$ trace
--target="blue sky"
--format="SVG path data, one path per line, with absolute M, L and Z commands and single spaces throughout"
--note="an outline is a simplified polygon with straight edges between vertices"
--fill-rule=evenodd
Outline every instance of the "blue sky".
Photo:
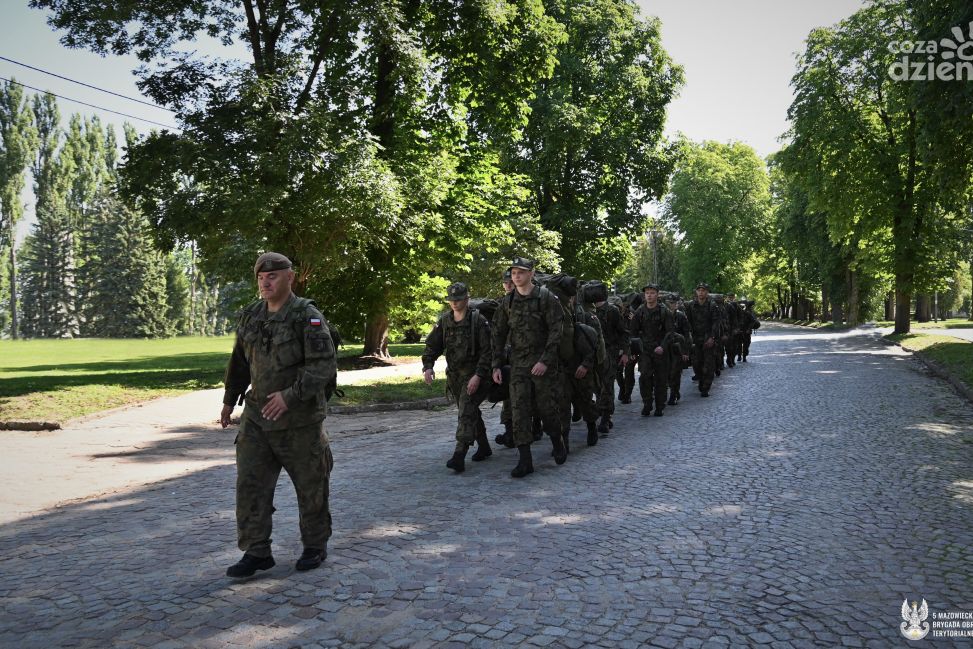
M 787 129 L 786 114 L 792 96 L 789 84 L 795 69 L 795 55 L 803 49 L 803 42 L 811 28 L 832 25 L 864 4 L 857 0 L 637 0 L 645 14 L 658 16 L 662 21 L 663 44 L 674 60 L 685 68 L 686 86 L 670 107 L 667 130 L 670 136 L 680 132 L 694 140 L 743 141 L 764 157 L 779 148 L 778 138 Z M 59 36 L 48 27 L 44 12 L 28 9 L 26 0 L 2 0 L 0 11 L 0 56 L 17 60 L 126 95 L 140 97 L 132 72 L 139 63 L 134 57 L 101 57 L 86 51 L 66 49 L 58 41 Z M 173 124 L 171 113 L 117 98 L 0 61 L 0 76 L 69 97 L 161 123 Z M 122 122 L 129 121 L 142 133 L 154 127 L 150 124 L 62 101 L 62 114 L 98 114 L 103 122 L 114 124 L 120 135 Z M 205 42 L 199 48 L 212 51 L 215 45 Z M 32 210 L 32 197 L 28 196 L 28 218 Z

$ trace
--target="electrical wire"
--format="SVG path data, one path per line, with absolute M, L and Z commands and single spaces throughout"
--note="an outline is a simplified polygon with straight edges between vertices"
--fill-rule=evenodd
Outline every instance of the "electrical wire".
M 8 83 L 20 86 L 37 92 L 49 94 L 55 97 L 89 107 L 94 109 L 137 120 L 158 126 L 178 131 L 179 128 L 170 124 L 166 124 L 114 110 L 86 102 L 61 95 L 0 76 L 0 81 L 4 81 Z
M 135 102 L 161 110 L 171 112 L 175 112 L 170 109 L 136 98 L 125 95 L 80 81 L 18 61 L 0 55 L 0 60 L 4 61 L 60 79 L 121 98 Z

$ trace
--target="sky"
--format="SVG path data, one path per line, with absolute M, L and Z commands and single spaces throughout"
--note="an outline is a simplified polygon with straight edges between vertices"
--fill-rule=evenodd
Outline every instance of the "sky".
M 740 141 L 751 146 L 764 158 L 780 148 L 779 138 L 787 129 L 786 113 L 792 97 L 790 82 L 795 70 L 796 55 L 803 49 L 804 39 L 813 28 L 831 25 L 863 6 L 861 0 L 637 0 L 644 14 L 661 18 L 663 45 L 675 62 L 684 67 L 686 82 L 679 96 L 670 106 L 666 132 L 671 136 L 681 133 L 694 140 Z M 0 56 L 63 75 L 124 95 L 145 99 L 137 90 L 132 72 L 139 64 L 133 56 L 103 58 L 84 50 L 71 50 L 60 45 L 58 36 L 46 23 L 45 12 L 27 8 L 27 0 L 0 0 Z M 102 122 L 114 124 L 119 137 L 126 120 L 143 133 L 158 126 L 133 119 L 137 117 L 164 124 L 174 124 L 171 113 L 88 89 L 0 59 L 0 76 L 77 100 L 133 116 L 127 118 L 60 99 L 62 114 L 98 115 Z M 23 236 L 31 221 L 33 196 L 26 196 L 27 215 L 20 229 Z M 211 51 L 212 44 L 202 44 L 201 49 Z

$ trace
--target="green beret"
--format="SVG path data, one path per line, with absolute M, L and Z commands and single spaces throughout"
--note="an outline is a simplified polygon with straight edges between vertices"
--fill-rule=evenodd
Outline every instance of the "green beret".
M 256 262 L 254 268 L 255 275 L 263 272 L 267 272 L 290 269 L 292 268 L 292 262 L 285 256 L 279 253 L 273 252 L 266 252 L 259 257 Z

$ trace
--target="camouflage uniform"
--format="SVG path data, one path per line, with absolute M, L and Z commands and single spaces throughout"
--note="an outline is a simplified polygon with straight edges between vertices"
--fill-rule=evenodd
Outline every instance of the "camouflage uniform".
M 741 342 L 741 334 L 742 320 L 738 303 L 734 300 L 728 300 L 725 305 L 727 318 L 727 340 L 725 352 L 726 363 L 730 368 L 735 367 L 736 359 Z
M 481 448 L 489 449 L 479 405 L 488 397 L 491 382 L 492 340 L 490 324 L 484 316 L 474 309 L 468 309 L 462 321 L 456 322 L 451 312 L 444 314 L 427 337 L 422 358 L 423 370 L 432 370 L 436 360 L 441 355 L 445 354 L 447 365 L 446 375 L 448 391 L 458 406 L 458 421 L 456 433 L 456 450 L 465 452 L 476 440 Z M 472 396 L 467 393 L 467 384 L 474 375 L 481 377 L 480 386 Z
M 748 301 L 741 310 L 741 338 L 740 359 L 743 362 L 747 362 L 752 336 L 752 331 L 760 326 L 759 320 L 757 319 L 752 310 L 753 302 Z
M 639 368 L 640 375 L 639 380 L 640 393 L 643 403 L 643 414 L 647 414 L 653 409 L 651 405 L 654 397 L 656 414 L 660 415 L 665 408 L 668 379 L 668 364 L 665 354 L 656 354 L 654 350 L 661 346 L 666 335 L 673 330 L 673 321 L 671 312 L 661 303 L 652 308 L 643 304 L 635 313 L 631 327 L 632 336 L 641 339 L 642 352 Z
M 268 312 L 266 301 L 256 301 L 244 309 L 237 330 L 235 344 L 225 377 L 224 405 L 235 405 L 249 385 L 236 444 L 237 483 L 236 488 L 236 511 L 239 548 L 257 558 L 271 557 L 271 535 L 274 492 L 281 468 L 286 470 L 296 489 L 300 518 L 301 539 L 305 548 L 324 549 L 331 534 L 331 517 L 329 509 L 329 478 L 333 460 L 324 424 L 327 407 L 326 387 L 334 384 L 336 373 L 336 356 L 326 321 L 311 300 L 292 296 L 275 314 Z M 289 409 L 275 421 L 264 419 L 260 411 L 270 395 L 280 391 Z
M 615 389 L 616 381 L 621 386 L 623 381 L 617 381 L 620 367 L 620 356 L 629 354 L 630 346 L 630 335 L 619 310 L 615 305 L 606 302 L 595 308 L 595 313 L 600 323 L 605 343 L 606 363 L 602 385 L 598 400 L 598 409 L 604 423 L 614 414 L 615 406 Z
M 686 366 L 682 356 L 692 356 L 692 334 L 688 319 L 685 313 L 679 310 L 672 311 L 674 327 L 672 335 L 667 337 L 663 346 L 669 361 L 669 373 L 668 378 L 669 394 L 668 405 L 674 405 L 681 397 L 680 390 L 683 370 Z
M 495 317 L 493 332 L 493 369 L 499 369 L 503 363 L 503 351 L 509 339 L 510 348 L 511 379 L 510 392 L 515 443 L 519 446 L 533 442 L 532 421 L 535 411 L 540 415 L 544 432 L 553 437 L 562 435 L 560 410 L 561 398 L 559 351 L 564 315 L 558 300 L 550 291 L 535 285 L 529 295 L 521 295 L 517 289 L 503 299 Z M 548 367 L 544 376 L 532 376 L 531 369 L 538 362 L 542 362 Z
M 693 361 L 694 365 L 694 372 L 698 379 L 699 391 L 704 394 L 708 394 L 713 381 L 716 363 L 716 350 L 715 343 L 719 338 L 721 329 L 722 317 L 720 310 L 713 299 L 709 297 L 702 305 L 696 297 L 686 306 L 686 314 L 690 324 L 694 349 Z M 713 346 L 706 347 L 705 342 L 711 338 L 714 342 Z
M 599 354 L 598 345 L 602 345 L 601 355 L 604 359 L 603 344 L 597 319 L 593 315 L 584 313 L 580 309 L 576 309 L 573 314 L 565 313 L 565 325 L 573 327 L 573 358 L 564 360 L 563 379 L 563 398 L 561 416 L 563 434 L 566 444 L 570 430 L 572 406 L 580 418 L 585 421 L 588 428 L 588 445 L 594 445 L 597 441 L 596 423 L 598 415 L 594 399 L 600 391 L 600 372 L 604 371 L 597 361 Z M 579 379 L 575 375 L 576 370 L 583 365 L 588 371 L 584 377 Z

